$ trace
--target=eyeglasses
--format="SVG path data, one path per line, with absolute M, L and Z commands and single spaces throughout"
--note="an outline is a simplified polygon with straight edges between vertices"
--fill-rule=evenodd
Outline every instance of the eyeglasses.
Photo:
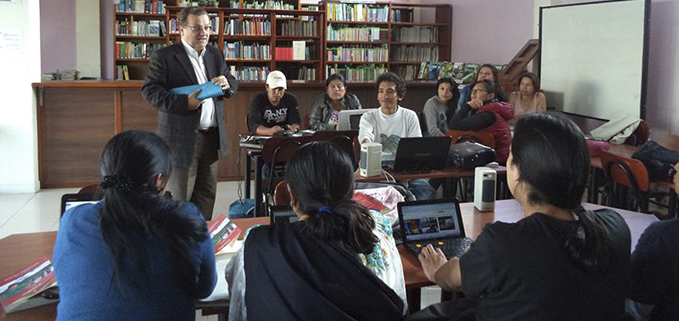
M 194 32 L 198 32 L 203 31 L 206 33 L 210 33 L 212 29 L 212 26 L 203 26 L 205 27 L 199 26 L 186 26 L 186 25 L 183 27 L 191 30 Z
M 487 90 L 479 89 L 474 89 L 470 92 L 473 94 L 477 92 L 488 92 Z

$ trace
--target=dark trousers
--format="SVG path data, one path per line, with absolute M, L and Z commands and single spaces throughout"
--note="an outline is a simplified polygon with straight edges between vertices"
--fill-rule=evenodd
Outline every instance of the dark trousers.
M 213 127 L 206 131 L 199 131 L 196 137 L 196 143 L 194 155 L 191 165 L 188 169 L 178 168 L 174 168 L 169 180 L 167 190 L 172 192 L 174 200 L 185 201 L 189 201 L 195 204 L 206 220 L 211 220 L 215 202 L 217 186 L 217 179 L 219 160 L 219 133 L 217 127 Z

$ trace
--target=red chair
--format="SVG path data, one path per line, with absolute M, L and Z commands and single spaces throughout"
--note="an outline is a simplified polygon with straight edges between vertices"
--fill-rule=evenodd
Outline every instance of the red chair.
M 605 205 L 614 207 L 618 207 L 630 210 L 648 213 L 649 195 L 649 178 L 647 170 L 641 161 L 634 159 L 620 156 L 606 152 L 602 152 L 600 156 L 603 172 L 607 182 L 607 186 L 604 192 Z
M 486 132 L 468 131 L 462 131 L 450 130 L 445 135 L 451 137 L 451 144 L 454 144 L 466 141 L 472 141 L 495 149 L 495 140 L 491 133 Z

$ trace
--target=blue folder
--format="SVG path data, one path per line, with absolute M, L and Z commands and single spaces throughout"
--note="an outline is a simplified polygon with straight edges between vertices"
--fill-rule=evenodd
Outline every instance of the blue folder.
M 224 95 L 220 86 L 211 82 L 206 82 L 200 85 L 193 85 L 174 88 L 169 91 L 175 94 L 180 94 L 189 95 L 193 93 L 198 89 L 202 90 L 197 94 L 197 99 L 203 100 Z

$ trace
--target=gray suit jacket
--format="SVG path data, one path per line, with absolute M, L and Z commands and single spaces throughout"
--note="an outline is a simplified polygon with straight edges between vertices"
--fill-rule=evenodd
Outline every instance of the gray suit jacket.
M 165 48 L 156 51 L 150 56 L 149 71 L 141 91 L 145 100 L 159 110 L 157 134 L 168 143 L 172 151 L 177 167 L 187 169 L 190 165 L 195 149 L 197 130 L 200 122 L 201 108 L 193 111 L 188 111 L 188 96 L 173 94 L 169 90 L 173 88 L 198 84 L 194 69 L 182 43 L 178 42 Z M 228 67 L 220 50 L 211 46 L 207 46 L 204 61 L 208 80 L 221 75 L 225 75 L 231 88 L 224 93 L 224 97 L 230 97 L 236 94 L 238 86 L 236 79 L 228 73 Z M 223 97 L 213 97 L 219 131 L 221 156 L 226 157 L 228 153 L 228 145 L 226 133 L 226 125 L 224 117 Z

